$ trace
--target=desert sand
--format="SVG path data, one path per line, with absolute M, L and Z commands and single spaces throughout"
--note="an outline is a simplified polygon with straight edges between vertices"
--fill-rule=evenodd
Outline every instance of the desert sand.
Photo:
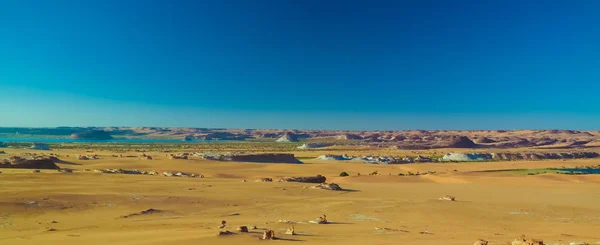
M 29 244 L 101 244 L 122 245 L 145 244 L 296 244 L 439 244 L 473 244 L 479 237 L 493 244 L 506 244 L 523 234 L 533 238 L 543 239 L 546 244 L 566 244 L 583 241 L 593 244 L 600 244 L 600 175 L 541 174 L 532 176 L 505 172 L 482 172 L 488 170 L 531 168 L 569 167 L 599 164 L 597 159 L 494 162 L 376 165 L 346 161 L 322 161 L 309 158 L 326 152 L 314 151 L 289 151 L 302 159 L 305 164 L 285 164 L 212 161 L 194 158 L 187 160 L 169 159 L 164 152 L 144 152 L 155 160 L 144 160 L 138 157 L 122 158 L 113 155 L 140 155 L 140 152 L 112 152 L 105 150 L 60 149 L 51 151 L 67 162 L 57 164 L 62 168 L 74 169 L 74 173 L 62 173 L 55 170 L 44 170 L 34 174 L 31 169 L 0 169 L 0 244 L 14 245 Z M 197 178 L 95 173 L 87 170 L 115 168 L 196 173 L 205 177 Z M 307 183 L 276 182 L 282 176 L 314 176 L 318 174 L 327 176 L 327 183 L 338 183 L 344 190 L 334 191 L 306 188 L 316 185 Z M 259 240 L 265 230 L 273 230 L 278 240 Z M 77 154 L 98 154 L 98 160 L 75 160 Z M 7 148 L 5 156 L 38 151 Z M 313 224 L 308 222 L 325 214 L 330 224 Z M 382 153 L 377 150 L 352 149 L 351 153 Z M 238 226 L 257 227 L 246 233 L 236 232 Z M 410 171 L 431 174 L 416 176 L 397 176 Z M 293 223 L 296 235 L 283 234 Z M 456 197 L 455 201 L 440 200 L 445 194 Z M 254 182 L 263 177 L 273 178 L 274 182 Z M 217 236 L 220 230 L 236 233 L 228 236 Z M 228 223 L 224 229 L 217 228 L 224 219 Z M 348 172 L 349 177 L 338 177 L 342 171 Z M 395 153 L 387 148 L 385 153 Z

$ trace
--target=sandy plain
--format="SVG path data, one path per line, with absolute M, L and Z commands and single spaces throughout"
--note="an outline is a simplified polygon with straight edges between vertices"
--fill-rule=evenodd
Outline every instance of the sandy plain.
M 92 154 L 75 149 L 61 149 L 50 152 L 72 156 L 61 167 L 74 169 L 75 173 L 60 173 L 54 170 L 43 170 L 39 173 L 21 169 L 0 169 L 0 244 L 14 245 L 29 244 L 100 244 L 123 245 L 146 244 L 330 244 L 471 244 L 480 237 L 494 244 L 506 244 L 522 234 L 543 240 L 547 244 L 567 244 L 584 241 L 593 244 L 600 244 L 600 175 L 541 174 L 532 176 L 501 172 L 484 172 L 485 170 L 562 167 L 598 164 L 598 159 L 461 163 L 433 163 L 390 165 L 376 165 L 352 162 L 313 160 L 309 158 L 326 152 L 312 151 L 293 151 L 305 164 L 275 164 L 209 161 L 200 159 L 170 160 L 161 152 L 146 152 L 155 160 L 142 160 L 138 158 L 114 158 L 114 152 L 95 150 L 101 159 L 82 161 L 73 159 L 76 154 Z M 193 178 L 95 173 L 82 170 L 115 168 L 196 173 L 204 174 L 205 178 Z M 281 176 L 313 176 L 321 173 L 331 182 L 339 184 L 346 191 L 330 191 L 306 188 L 315 184 L 276 182 Z M 237 225 L 258 226 L 256 230 L 224 237 L 217 236 L 222 219 L 228 222 L 227 230 L 235 232 Z M 279 240 L 258 240 L 264 229 L 274 230 Z M 278 220 L 294 221 L 297 236 L 285 235 L 284 231 L 291 226 Z M 332 224 L 319 225 L 307 223 L 324 214 Z M 432 170 L 437 173 L 418 176 L 397 176 L 408 171 L 425 173 Z M 161 211 L 152 214 L 123 217 L 151 208 Z M 337 153 L 379 153 L 363 149 L 351 149 Z M 457 197 L 455 202 L 437 200 L 447 194 Z M 16 155 L 29 150 L 6 149 L 7 155 Z M 261 177 L 272 177 L 275 182 L 254 182 Z M 341 171 L 349 172 L 350 177 L 338 177 Z M 133 151 L 124 154 L 140 155 Z M 375 171 L 379 175 L 367 175 Z M 447 149 L 435 152 L 452 151 Z

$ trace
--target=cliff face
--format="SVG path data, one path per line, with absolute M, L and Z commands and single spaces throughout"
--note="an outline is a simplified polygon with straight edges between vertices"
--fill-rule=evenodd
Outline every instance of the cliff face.
M 203 153 L 201 156 L 202 158 L 210 160 L 225 161 L 250 162 L 273 163 L 292 163 L 301 164 L 302 162 L 295 157 L 294 154 L 282 154 L 274 153 L 252 154 L 228 153 Z
M 0 162 L 0 168 L 13 168 L 34 169 L 59 169 L 59 168 L 54 162 L 52 159 L 19 159 L 11 162 Z
M 113 139 L 113 138 L 108 132 L 104 131 L 94 130 L 95 131 L 90 131 L 78 133 L 75 133 L 71 134 L 71 138 L 74 139 L 96 140 L 106 140 Z

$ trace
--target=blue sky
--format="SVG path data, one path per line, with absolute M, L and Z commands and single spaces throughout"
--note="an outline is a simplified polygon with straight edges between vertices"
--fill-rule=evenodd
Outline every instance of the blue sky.
M 288 1 L 261 0 L 183 1 L 124 0 L 53 1 L 7 0 L 0 3 L 0 126 L 169 126 L 192 127 L 368 129 L 493 129 L 548 128 L 597 129 L 600 116 L 600 27 L 600 1 L 333 1 L 306 0 Z

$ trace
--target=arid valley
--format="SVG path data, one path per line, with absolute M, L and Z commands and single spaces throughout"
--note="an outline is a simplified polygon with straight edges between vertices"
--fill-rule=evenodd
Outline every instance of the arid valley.
M 236 141 L 198 141 L 175 143 L 133 143 L 89 142 L 51 143 L 48 150 L 29 149 L 26 144 L 6 143 L 0 156 L 5 161 L 0 176 L 0 244 L 30 244 L 228 244 L 472 244 L 482 238 L 490 244 L 515 244 L 523 234 L 528 239 L 543 239 L 543 244 L 600 244 L 600 175 L 594 174 L 600 166 L 597 154 L 600 150 L 595 143 L 599 132 L 553 131 L 460 131 L 444 132 L 422 131 L 367 132 L 321 132 L 321 137 L 316 133 L 276 131 L 260 132 L 255 135 L 273 134 L 271 139 Z M 522 142 L 554 142 L 547 145 L 492 145 L 505 139 L 518 140 Z M 456 148 L 447 148 L 445 138 L 460 141 Z M 261 240 L 266 231 L 274 231 L 274 239 Z M 188 133 L 169 136 L 180 140 L 184 136 L 203 137 Z M 490 159 L 468 159 L 489 153 Z M 226 135 L 239 134 L 231 130 L 218 130 Z M 448 157 L 453 154 L 468 158 L 456 160 Z M 382 140 L 402 135 L 404 140 Z M 542 244 L 529 240 L 518 244 Z M 411 145 L 410 150 L 396 145 Z M 244 225 L 248 231 L 237 231 Z M 275 142 L 283 137 L 289 140 Z

